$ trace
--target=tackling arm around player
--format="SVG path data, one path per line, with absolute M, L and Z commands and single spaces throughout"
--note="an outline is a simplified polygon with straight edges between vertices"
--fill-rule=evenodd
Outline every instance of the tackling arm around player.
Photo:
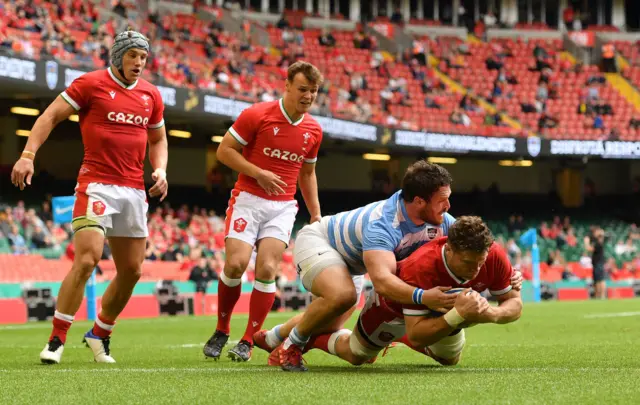
M 506 255 L 494 242 L 490 232 L 479 217 L 460 217 L 450 229 L 450 236 L 418 250 L 399 264 L 400 277 L 408 283 L 425 288 L 435 284 L 451 284 L 456 287 L 468 287 L 458 294 L 453 308 L 444 314 L 414 305 L 402 305 L 384 298 L 372 291 L 353 331 L 340 331 L 316 338 L 321 341 L 320 348 L 355 365 L 372 362 L 380 351 L 393 341 L 401 341 L 417 351 L 431 357 L 443 365 L 456 365 L 465 343 L 464 328 L 481 323 L 505 324 L 519 320 L 522 310 L 522 303 L 519 292 L 511 286 L 511 266 Z M 492 306 L 477 292 L 487 288 L 497 299 L 500 305 Z
M 444 235 L 454 220 L 448 213 L 451 178 L 448 172 L 440 166 L 423 161 L 417 161 L 406 170 L 401 190 L 388 199 L 346 212 L 323 218 L 320 222 L 305 226 L 297 235 L 294 259 L 304 286 L 314 294 L 315 298 L 304 314 L 296 316 L 283 325 L 278 325 L 269 331 L 260 331 L 254 338 L 260 348 L 272 352 L 268 363 L 290 371 L 305 371 L 306 367 L 301 364 L 301 353 L 314 345 L 307 345 L 312 336 L 340 330 L 355 308 L 364 283 L 364 272 L 373 271 L 371 277 L 375 288 L 380 284 L 385 293 L 403 302 L 424 305 L 434 308 L 452 308 L 456 295 L 445 294 L 448 284 L 441 284 L 425 290 L 406 284 L 395 275 L 396 258 L 402 259 L 423 244 L 428 243 L 439 235 Z

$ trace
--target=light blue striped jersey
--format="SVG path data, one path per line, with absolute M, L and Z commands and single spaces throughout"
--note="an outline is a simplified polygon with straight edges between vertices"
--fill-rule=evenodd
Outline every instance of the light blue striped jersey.
M 367 273 L 363 261 L 363 251 L 370 250 L 382 250 L 394 252 L 398 261 L 405 258 L 420 246 L 436 238 L 448 235 L 448 229 L 455 222 L 455 218 L 446 212 L 442 225 L 423 224 L 419 226 L 415 225 L 408 217 L 400 190 L 386 200 L 378 201 L 356 209 L 323 218 L 330 244 L 335 249 L 341 254 L 354 273 L 361 274 Z

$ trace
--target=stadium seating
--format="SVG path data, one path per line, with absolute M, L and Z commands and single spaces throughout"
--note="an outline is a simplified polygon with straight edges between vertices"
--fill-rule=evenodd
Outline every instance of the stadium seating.
M 613 220 L 575 220 L 565 219 L 566 224 L 560 222 L 559 217 L 547 221 L 530 219 L 515 226 L 507 221 L 492 220 L 488 222 L 497 240 L 508 252 L 511 238 L 519 245 L 520 231 L 537 227 L 539 235 L 538 241 L 541 257 L 541 280 L 548 282 L 560 281 L 568 277 L 572 279 L 591 279 L 592 269 L 584 245 L 584 237 L 588 235 L 592 226 L 600 224 L 609 236 L 605 248 L 605 258 L 612 259 L 608 265 L 611 279 L 616 280 L 635 278 L 640 280 L 640 231 L 635 225 Z M 222 271 L 224 248 L 221 219 L 211 212 L 192 212 L 184 206 L 177 210 L 159 208 L 149 215 L 150 243 L 154 247 L 148 250 L 142 276 L 143 281 L 170 280 L 185 281 L 201 256 L 208 257 L 210 266 L 218 273 Z M 31 249 L 28 254 L 13 255 L 8 238 L 0 232 L 0 283 L 11 283 L 29 281 L 61 281 L 70 267 L 72 250 L 66 250 L 68 242 L 56 243 L 48 249 Z M 283 257 L 281 269 L 283 276 L 288 280 L 297 280 L 297 275 L 291 259 L 294 246 L 290 246 Z M 519 265 L 527 278 L 531 279 L 531 264 L 530 253 L 521 244 L 522 257 Z M 104 279 L 112 279 L 115 275 L 115 266 L 112 260 L 102 260 L 99 264 Z M 3 215 L 0 219 L 0 230 L 8 223 L 20 222 Z M 26 236 L 26 227 L 22 227 L 22 234 Z M 249 279 L 253 278 L 253 272 L 248 272 Z M 296 231 L 303 225 L 297 224 Z M 573 236 L 569 236 L 569 228 Z M 540 226 L 544 222 L 544 229 Z
M 153 59 L 144 77 L 153 81 L 192 88 L 199 87 L 224 96 L 252 101 L 279 98 L 283 74 L 289 62 L 301 56 L 318 66 L 331 84 L 328 89 L 329 111 L 315 109 L 339 118 L 364 120 L 389 127 L 492 136 L 516 135 L 521 132 L 505 124 L 495 126 L 491 119 L 485 121 L 486 112 L 481 107 L 475 111 L 464 111 L 470 120 L 464 123 L 451 122 L 464 94 L 449 89 L 425 95 L 419 89 L 422 83 L 414 78 L 414 73 L 434 77 L 431 67 L 413 66 L 411 60 L 395 60 L 391 55 L 376 51 L 374 39 L 372 49 L 358 49 L 354 44 L 355 32 L 333 30 L 336 47 L 323 47 L 317 40 L 322 31 L 315 29 L 298 30 L 307 14 L 290 10 L 284 14 L 292 29 L 268 28 L 270 48 L 257 47 L 243 38 L 224 31 L 216 22 L 209 23 L 192 15 L 165 13 L 159 16 L 142 16 L 131 2 L 123 2 L 124 10 L 113 10 L 120 14 L 128 13 L 129 23 L 141 30 L 153 40 Z M 584 66 L 580 72 L 567 71 L 566 62 L 556 56 L 562 49 L 562 41 L 531 40 L 527 42 L 508 39 L 466 44 L 469 54 L 454 56 L 465 65 L 461 68 L 441 67 L 443 71 L 482 98 L 490 98 L 498 72 L 487 68 L 485 61 L 500 46 L 510 49 L 513 55 L 504 61 L 507 73 L 514 76 L 519 83 L 505 85 L 502 95 L 493 100 L 497 109 L 520 122 L 529 131 L 538 132 L 541 113 L 522 113 L 521 102 L 533 102 L 541 72 L 529 70 L 536 64 L 531 51 L 539 44 L 549 55 L 553 71 L 550 84 L 563 88 L 557 98 L 548 100 L 546 113 L 557 121 L 557 126 L 540 131 L 547 137 L 565 139 L 603 139 L 615 127 L 621 139 L 638 139 L 640 133 L 621 124 L 629 121 L 633 114 L 632 106 L 607 83 L 600 85 L 599 97 L 613 108 L 613 115 L 603 116 L 605 130 L 592 128 L 593 119 L 577 112 L 588 79 L 598 74 L 596 66 Z M 51 16 L 53 35 L 38 31 L 28 18 L 20 18 L 16 10 L 8 5 L 0 22 L 0 39 L 9 38 L 5 44 L 13 53 L 35 58 L 52 56 L 68 64 L 93 68 L 103 67 L 108 61 L 109 37 L 115 33 L 117 22 L 104 2 L 95 4 L 76 2 L 72 8 L 60 8 L 52 2 L 36 1 L 33 8 Z M 434 56 L 443 60 L 462 40 L 443 37 L 434 38 L 421 37 Z M 637 44 L 618 42 L 616 47 L 633 63 L 638 57 Z M 363 74 L 367 88 L 355 90 L 355 95 L 344 94 L 350 89 L 350 76 L 355 73 Z M 625 73 L 637 86 L 640 81 L 638 67 L 632 67 Z M 546 24 L 519 24 L 516 28 L 546 30 Z M 400 89 L 392 89 L 391 78 L 405 80 Z M 591 31 L 614 31 L 611 26 L 590 26 Z M 440 22 L 420 21 L 424 25 L 440 25 Z M 246 80 L 251 70 L 257 80 Z M 384 93 L 389 97 L 386 101 L 381 100 Z M 428 96 L 430 105 L 424 105 Z M 377 68 L 378 60 L 383 69 Z
M 384 126 L 449 133 L 492 136 L 517 135 L 531 131 L 559 139 L 607 139 L 610 130 L 616 128 L 621 140 L 640 140 L 640 130 L 626 125 L 636 114 L 631 104 L 602 78 L 597 66 L 575 66 L 571 59 L 563 56 L 562 40 L 517 39 L 465 40 L 454 37 L 415 37 L 431 52 L 426 67 L 408 55 L 400 59 L 377 49 L 375 38 L 361 31 L 331 30 L 336 46 L 322 46 L 318 40 L 323 31 L 316 29 L 301 29 L 306 13 L 289 11 L 284 15 L 292 28 L 267 27 L 270 45 L 266 48 L 254 45 L 242 35 L 232 35 L 215 22 L 211 23 L 187 14 L 142 15 L 132 2 L 124 2 L 124 10 L 112 10 L 117 13 L 128 13 L 129 22 L 152 38 L 152 58 L 144 77 L 157 83 L 195 88 L 249 101 L 272 99 L 280 96 L 282 79 L 289 63 L 302 57 L 317 65 L 325 75 L 327 83 L 320 98 L 328 100 L 327 108 L 317 106 L 314 111 L 346 119 L 363 120 Z M 54 2 L 39 0 L 26 7 L 17 2 L 5 2 L 0 17 L 0 49 L 30 58 L 53 57 L 69 65 L 87 68 L 102 68 L 108 63 L 108 48 L 119 23 L 108 8 L 110 2 L 73 2 L 73 7 L 61 8 Z M 31 279 L 60 280 L 66 272 L 69 264 L 62 257 L 68 242 L 60 241 L 45 249 L 29 249 L 30 255 L 14 257 L 5 234 L 0 239 L 0 265 L 17 269 L 11 274 L 0 273 L 0 281 Z M 196 222 L 209 223 L 206 215 L 188 223 L 178 212 L 152 219 L 150 241 L 159 243 L 158 255 L 185 241 L 193 247 L 203 247 L 207 256 L 222 250 L 220 231 Z M 554 128 L 539 129 L 540 112 L 523 112 L 522 103 L 535 104 L 541 73 L 534 56 L 534 49 L 542 50 L 549 67 L 549 89 L 563 89 L 546 101 L 546 113 L 558 122 Z M 182 262 L 157 262 L 145 268 L 144 278 L 185 279 L 193 262 L 188 248 L 181 251 L 185 258 Z M 604 129 L 594 129 L 591 117 L 578 111 L 589 92 L 587 82 L 596 81 L 598 99 L 611 106 L 613 114 L 603 116 Z M 560 252 L 577 278 L 589 277 L 589 272 L 576 265 L 583 253 L 582 239 L 588 230 L 588 224 L 576 223 L 574 229 L 577 242 L 575 246 L 561 244 Z M 616 49 L 631 63 L 623 73 L 636 87 L 640 87 L 640 51 L 637 42 L 615 41 Z M 502 60 L 506 74 L 514 83 L 504 83 L 501 96 L 493 93 L 499 70 L 488 68 L 486 60 L 500 53 L 511 54 Z M 524 132 L 511 125 L 496 125 L 487 119 L 486 100 L 523 128 Z M 613 246 L 624 241 L 614 240 L 606 254 L 621 268 L 635 260 L 632 253 L 617 255 Z M 563 266 L 543 264 L 543 278 L 551 282 L 562 276 Z M 556 239 L 542 238 L 540 244 L 544 262 L 559 247 Z M 495 222 L 491 225 L 497 235 L 506 241 L 511 237 L 504 223 Z M 627 235 L 629 231 L 624 224 L 614 224 L 609 229 L 612 235 Z M 466 89 L 479 101 L 468 108 L 461 105 Z M 35 24 L 38 13 L 51 17 L 42 31 Z M 545 24 L 520 24 L 515 28 L 549 30 Z M 451 118 L 461 111 L 469 117 L 467 123 L 454 123 Z M 352 88 L 353 75 L 361 75 L 365 85 Z M 443 24 L 437 21 L 413 20 L 415 24 L 436 26 Z M 106 277 L 114 270 L 109 261 L 101 263 Z M 591 31 L 614 31 L 611 26 L 590 26 Z M 179 231 L 165 221 L 179 218 Z M 296 277 L 289 265 L 284 267 L 289 277 Z M 20 17 L 20 10 L 27 10 L 26 17 Z M 360 46 L 365 37 L 369 45 Z M 216 14 L 219 9 L 207 8 Z

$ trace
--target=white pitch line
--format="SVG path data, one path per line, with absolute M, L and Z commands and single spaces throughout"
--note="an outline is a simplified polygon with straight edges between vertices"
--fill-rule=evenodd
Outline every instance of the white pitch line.
M 117 348 L 122 349 L 128 349 L 140 347 L 154 347 L 164 349 L 174 349 L 197 348 L 201 348 L 205 345 L 204 341 L 203 343 L 195 343 L 177 344 L 156 346 L 142 345 L 135 345 L 133 346 L 128 344 L 118 345 Z M 0 344 L 0 348 L 5 349 L 30 349 L 35 348 L 41 346 L 39 344 L 35 345 L 10 345 Z M 84 345 L 72 344 L 68 344 L 64 347 L 68 349 L 81 349 L 86 347 Z M 226 345 L 233 345 L 237 344 L 240 340 L 229 340 Z
M 0 369 L 0 373 L 13 374 L 32 374 L 40 372 L 69 373 L 134 373 L 175 373 L 179 372 L 196 373 L 229 373 L 240 372 L 245 373 L 254 371 L 259 372 L 271 371 L 275 372 L 280 371 L 278 367 L 267 366 L 251 367 L 227 368 L 177 368 L 173 367 L 167 368 L 111 368 L 107 364 L 105 368 L 77 369 L 59 369 L 54 366 L 42 367 L 37 370 L 11 369 Z M 601 372 L 640 371 L 640 368 L 584 368 L 548 367 L 514 368 L 491 368 L 471 367 L 467 368 L 461 367 L 439 367 L 433 368 L 429 367 L 427 371 L 432 372 L 463 373 L 470 372 L 492 372 L 496 373 L 505 372 L 521 372 L 525 373 L 542 372 Z M 418 367 L 394 367 L 392 366 L 388 368 L 389 372 L 412 372 L 421 373 L 425 371 Z M 349 367 L 345 366 L 343 367 L 332 367 L 332 371 L 339 372 Z M 327 372 L 326 367 L 320 366 L 322 372 Z M 313 372 L 313 365 L 310 365 L 310 371 Z M 385 369 L 383 365 L 380 369 Z
M 203 343 L 189 343 L 185 344 L 167 345 L 161 347 L 172 349 L 181 348 L 201 348 L 205 345 L 204 341 Z M 228 340 L 226 345 L 234 345 L 240 342 L 238 341 L 240 340 Z
M 59 369 L 55 366 L 43 367 L 39 370 L 18 370 L 0 369 L 0 373 L 18 374 L 25 373 L 43 372 L 66 373 L 120 373 L 124 372 L 137 373 L 160 373 L 193 372 L 216 373 L 221 373 L 246 372 L 250 370 L 262 372 L 269 371 L 279 371 L 278 367 L 265 366 L 248 368 L 245 367 L 241 368 L 112 368 L 107 365 L 108 368 L 78 369 Z
M 584 318 L 592 319 L 595 318 L 604 318 L 625 317 L 640 316 L 640 312 L 619 312 L 617 313 L 603 313 L 589 314 L 584 316 Z
M 142 324 L 172 322 L 177 322 L 186 320 L 195 322 L 200 321 L 204 321 L 211 322 L 216 319 L 216 315 L 207 315 L 205 316 L 195 316 L 161 317 L 153 318 L 131 319 L 123 319 L 122 322 L 126 322 L 128 324 Z M 43 322 L 38 322 L 22 324 L 6 325 L 0 325 L 0 330 L 18 330 L 41 329 L 47 329 L 51 328 L 51 321 L 41 321 Z M 268 315 L 267 320 L 278 319 L 291 319 L 296 313 L 292 312 L 275 312 Z M 233 319 L 244 319 L 248 318 L 248 314 L 236 314 Z M 78 322 L 89 322 L 87 320 Z

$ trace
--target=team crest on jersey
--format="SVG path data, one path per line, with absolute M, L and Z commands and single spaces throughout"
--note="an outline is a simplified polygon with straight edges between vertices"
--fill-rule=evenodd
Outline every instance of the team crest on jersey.
M 142 95 L 141 97 L 144 102 L 145 106 L 148 106 L 148 101 L 150 97 L 149 96 L 145 94 L 146 95 Z
M 304 140 L 304 144 L 308 144 L 308 140 L 311 136 L 308 132 L 303 134 Z
M 434 239 L 437 236 L 438 230 L 437 228 L 428 228 L 427 231 L 427 235 L 430 239 Z
M 46 81 L 47 85 L 50 90 L 54 90 L 57 85 L 58 81 L 58 66 L 57 62 L 53 61 L 47 61 L 45 66 L 46 72 Z
M 234 231 L 240 233 L 244 231 L 247 225 L 247 221 L 242 218 L 239 218 L 234 221 Z
M 378 338 L 380 341 L 385 342 L 390 342 L 394 339 L 394 335 L 392 333 L 384 331 L 383 331 L 379 333 Z
M 273 128 L 274 136 L 276 136 L 279 131 L 279 127 L 275 127 Z
M 103 202 L 99 201 L 95 201 L 92 205 L 92 209 L 93 213 L 99 216 L 104 214 L 106 207 L 106 206 Z

